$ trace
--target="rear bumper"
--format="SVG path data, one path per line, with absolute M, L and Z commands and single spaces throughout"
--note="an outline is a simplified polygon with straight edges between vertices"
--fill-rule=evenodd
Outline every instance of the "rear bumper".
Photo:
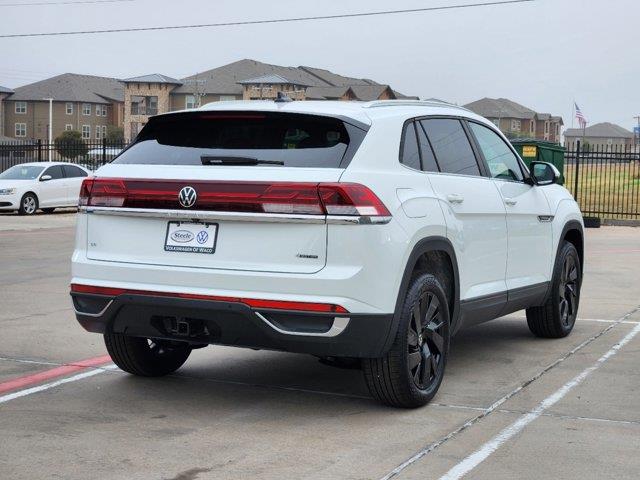
M 122 294 L 115 297 L 72 292 L 72 297 L 77 320 L 87 331 L 99 333 L 110 331 L 139 337 L 169 339 L 189 342 L 195 345 L 215 344 L 303 353 L 321 356 L 332 356 L 373 358 L 382 356 L 388 349 L 392 341 L 391 335 L 393 314 L 346 314 L 254 309 L 243 303 L 163 297 L 150 295 Z

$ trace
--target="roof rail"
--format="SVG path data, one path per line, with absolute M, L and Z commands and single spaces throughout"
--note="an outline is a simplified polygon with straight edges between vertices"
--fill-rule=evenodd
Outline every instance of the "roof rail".
M 364 108 L 373 108 L 393 106 L 418 106 L 447 107 L 454 108 L 466 111 L 471 111 L 466 108 L 453 104 L 442 101 L 428 100 L 376 100 L 378 101 L 373 101 L 364 106 Z

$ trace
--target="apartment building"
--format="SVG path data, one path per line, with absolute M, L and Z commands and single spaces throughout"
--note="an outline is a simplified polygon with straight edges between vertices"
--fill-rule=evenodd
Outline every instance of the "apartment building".
M 557 143 L 561 143 L 563 121 L 561 117 L 545 113 L 539 113 L 529 108 L 508 99 L 502 98 L 495 99 L 489 98 L 484 98 L 464 105 L 464 107 L 491 120 L 504 134 L 511 138 L 532 138 Z
M 50 98 L 52 99 L 53 139 L 66 130 L 76 130 L 81 132 L 85 140 L 100 140 L 106 135 L 108 125 L 122 126 L 124 109 L 124 86 L 118 79 L 68 73 L 13 89 L 7 93 L 0 93 L 0 110 L 2 121 L 2 134 L 7 137 L 28 140 L 48 140 Z

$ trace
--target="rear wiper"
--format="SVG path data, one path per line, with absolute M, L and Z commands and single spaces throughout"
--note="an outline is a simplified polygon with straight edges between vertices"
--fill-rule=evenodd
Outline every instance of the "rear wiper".
M 203 165 L 238 166 L 263 165 L 275 165 L 284 166 L 284 162 L 277 160 L 263 160 L 252 157 L 228 156 L 219 156 L 201 155 L 201 161 Z

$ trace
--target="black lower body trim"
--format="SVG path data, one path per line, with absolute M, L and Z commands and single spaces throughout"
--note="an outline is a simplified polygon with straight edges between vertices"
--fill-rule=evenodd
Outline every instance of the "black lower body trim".
M 72 293 L 77 320 L 86 330 L 98 333 L 109 331 L 139 337 L 167 339 L 185 341 L 195 345 L 215 344 L 313 354 L 319 356 L 374 358 L 382 356 L 387 348 L 393 315 L 337 314 L 265 310 L 255 311 L 243 303 L 210 301 L 126 294 L 115 297 L 99 295 Z M 346 328 L 334 336 L 322 336 L 330 331 L 335 318 L 349 318 Z
M 537 284 L 523 287 L 503 292 L 461 301 L 460 309 L 461 315 L 461 320 L 460 324 L 461 328 L 469 327 L 481 323 L 524 309 L 535 306 L 539 306 L 543 304 L 547 296 L 550 283 L 547 282 Z

